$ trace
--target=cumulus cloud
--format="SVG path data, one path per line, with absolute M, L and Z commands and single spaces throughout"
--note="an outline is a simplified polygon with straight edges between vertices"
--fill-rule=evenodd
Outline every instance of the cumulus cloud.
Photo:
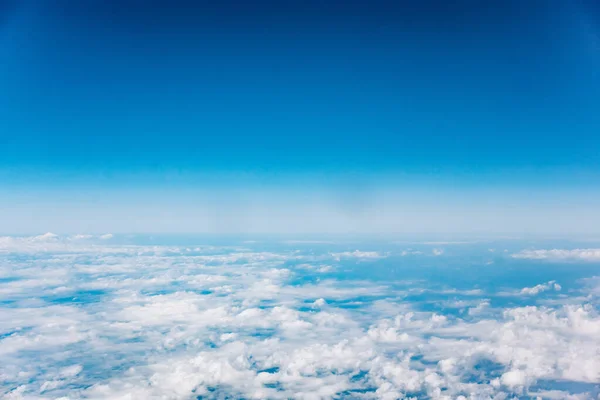
M 98 249 L 93 247 L 94 242 L 101 240 L 106 240 L 114 237 L 110 234 L 96 236 L 88 234 L 79 234 L 63 236 L 49 232 L 41 235 L 31 236 L 4 236 L 0 237 L 0 252 L 24 252 L 33 253 L 37 252 L 72 251 L 78 250 L 89 251 L 97 251 Z
M 590 295 L 569 304 L 541 305 L 534 294 L 561 289 L 554 280 L 529 288 L 513 288 L 527 304 L 494 305 L 494 289 L 436 289 L 433 282 L 414 281 L 414 291 L 401 291 L 393 280 L 344 279 L 344 275 L 323 275 L 318 269 L 332 265 L 343 270 L 352 267 L 368 272 L 368 262 L 379 259 L 381 253 L 330 251 L 318 254 L 273 247 L 269 251 L 237 248 L 114 245 L 110 242 L 94 243 L 94 238 L 82 240 L 49 237 L 14 239 L 11 252 L 0 254 L 1 297 L 7 306 L 0 308 L 0 397 L 13 398 L 125 399 L 130 398 L 254 398 L 285 399 L 373 398 L 384 399 L 411 398 L 452 399 L 481 398 L 507 399 L 537 395 L 550 398 L 594 398 L 598 394 L 589 388 L 600 383 L 600 319 L 596 297 Z M 439 310 L 407 296 L 414 293 L 441 297 Z M 570 382 L 572 388 L 557 390 L 547 382 Z M 583 282 L 581 289 L 593 294 L 594 279 Z M 449 312 L 451 303 L 468 311 L 462 314 Z
M 520 293 L 526 295 L 536 295 L 542 292 L 548 291 L 550 290 L 559 291 L 562 289 L 561 285 L 560 285 L 554 281 L 550 281 L 544 284 L 539 284 L 533 287 L 526 287 L 521 290 Z
M 489 309 L 490 305 L 490 301 L 488 300 L 482 300 L 474 307 L 469 308 L 468 310 L 468 314 L 472 316 L 476 316 L 481 314 L 485 312 Z
M 321 298 L 319 298 L 313 302 L 313 306 L 316 307 L 323 307 L 326 303 L 325 299 Z
M 50 232 L 47 232 L 47 233 L 29 238 L 22 238 L 25 240 L 30 240 L 36 242 L 53 241 L 58 239 L 58 235 L 55 234 Z

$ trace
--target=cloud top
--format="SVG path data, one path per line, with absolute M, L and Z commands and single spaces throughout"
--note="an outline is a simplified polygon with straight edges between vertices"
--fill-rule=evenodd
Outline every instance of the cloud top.
M 493 289 L 439 287 L 433 280 L 377 280 L 367 275 L 387 253 L 363 249 L 352 251 L 290 249 L 288 245 L 245 244 L 241 247 L 120 245 L 94 238 L 44 236 L 11 239 L 5 243 L 12 251 L 0 253 L 1 297 L 9 306 L 0 308 L 0 394 L 7 398 L 150 398 L 231 397 L 289 399 L 365 398 L 370 399 L 425 398 L 514 398 L 552 391 L 554 398 L 596 398 L 600 381 L 600 320 L 594 277 L 586 281 L 561 304 L 544 302 L 549 293 L 562 289 L 555 280 L 528 287 L 514 287 L 515 301 L 498 303 L 502 293 Z M 567 389 L 558 390 L 547 383 L 570 382 Z M 351 279 L 351 269 L 360 274 Z

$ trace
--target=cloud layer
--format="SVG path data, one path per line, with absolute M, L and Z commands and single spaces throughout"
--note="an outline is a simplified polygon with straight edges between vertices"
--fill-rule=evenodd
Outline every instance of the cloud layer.
M 528 395 L 552 398 L 596 398 L 600 381 L 600 333 L 596 279 L 581 285 L 570 302 L 546 304 L 540 296 L 563 294 L 557 281 L 515 289 L 513 297 L 529 299 L 527 304 L 496 303 L 500 291 L 440 289 L 430 282 L 401 282 L 346 278 L 348 268 L 371 269 L 387 255 L 375 250 L 320 251 L 273 246 L 266 248 L 198 246 L 194 247 L 117 245 L 97 238 L 62 238 L 46 235 L 42 237 L 2 239 L 0 295 L 0 378 L 1 394 L 7 399 L 123 399 L 256 398 L 285 399 L 372 398 L 387 399 L 410 398 L 452 399 L 481 398 L 506 399 Z M 426 308 L 427 303 L 414 297 L 416 292 L 444 298 L 445 306 L 435 310 Z
M 560 260 L 583 261 L 600 261 L 600 249 L 574 249 L 570 250 L 560 249 L 540 249 L 536 250 L 524 250 L 513 255 L 514 258 L 548 260 Z

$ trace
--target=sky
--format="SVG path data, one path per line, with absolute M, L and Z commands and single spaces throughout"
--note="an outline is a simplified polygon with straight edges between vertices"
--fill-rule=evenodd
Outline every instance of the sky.
M 594 202 L 600 186 L 600 7 L 593 0 L 549 1 L 396 1 L 208 2 L 4 0 L 0 2 L 0 220 L 2 233 L 69 232 L 349 233 L 600 234 L 600 212 Z

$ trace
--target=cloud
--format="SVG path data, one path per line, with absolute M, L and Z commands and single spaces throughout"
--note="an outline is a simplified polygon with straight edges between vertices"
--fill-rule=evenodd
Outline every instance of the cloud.
M 561 291 L 562 287 L 554 281 L 550 281 L 544 284 L 539 284 L 533 287 L 526 287 L 521 290 L 520 293 L 524 295 L 536 295 L 542 292 L 552 290 L 557 291 Z
M 0 251 L 23 251 L 31 248 L 42 249 L 46 248 L 47 246 L 58 242 L 58 235 L 49 232 L 45 234 L 36 236 L 27 236 L 23 237 L 19 236 L 4 236 L 0 237 Z
M 93 237 L 93 235 L 83 234 L 77 234 L 72 236 L 71 236 L 67 239 L 72 240 L 85 240 L 92 239 Z
M 0 254 L 1 297 L 7 306 L 0 308 L 0 396 L 7 398 L 83 398 L 94 399 L 223 397 L 288 399 L 369 398 L 509 398 L 548 393 L 555 398 L 592 398 L 598 394 L 587 386 L 600 384 L 600 318 L 593 277 L 582 282 L 581 291 L 588 291 L 591 296 L 574 298 L 571 303 L 549 306 L 538 303 L 535 294 L 560 288 L 554 280 L 528 288 L 515 287 L 516 301 L 499 307 L 494 301 L 499 293 L 492 288 L 470 290 L 450 288 L 441 290 L 429 281 L 413 281 L 408 290 L 398 290 L 399 282 L 347 278 L 345 273 L 318 274 L 322 259 L 330 261 L 344 252 L 300 253 L 275 246 L 268 251 L 227 247 L 134 246 L 54 237 L 45 239 L 21 238 L 9 245 L 24 252 Z M 353 267 L 369 273 L 368 264 L 352 262 L 364 252 L 339 257 L 335 271 Z M 432 295 L 441 306 L 435 309 L 408 296 L 415 293 Z M 548 382 L 568 382 L 574 385 L 559 391 L 543 386 Z M 449 304 L 465 309 L 465 313 L 453 312 Z
M 421 251 L 417 251 L 410 249 L 406 249 L 408 250 L 404 250 L 399 254 L 404 257 L 404 256 L 415 255 L 419 255 L 423 253 Z
M 313 302 L 313 307 L 318 307 L 318 308 L 322 307 L 326 305 L 326 301 L 323 298 L 319 298 Z
M 57 235 L 53 233 L 49 232 L 47 233 L 29 238 L 24 238 L 35 242 L 39 242 L 54 241 L 58 239 L 58 235 Z
M 562 260 L 569 261 L 600 261 L 600 249 L 575 249 L 571 250 L 557 249 L 542 249 L 538 250 L 524 250 L 511 256 L 514 258 L 544 260 L 554 260 L 558 261 Z
M 112 234 L 97 236 L 86 234 L 78 234 L 67 236 L 62 236 L 49 232 L 44 234 L 35 236 L 4 236 L 0 237 L 0 252 L 26 252 L 30 253 L 35 252 L 73 251 L 75 250 L 92 251 L 99 250 L 93 246 L 99 240 L 104 240 L 112 238 Z
M 482 300 L 481 302 L 474 307 L 469 308 L 468 311 L 468 315 L 475 316 L 480 315 L 488 310 L 490 306 L 490 301 L 488 300 Z
M 511 389 L 514 389 L 519 387 L 523 387 L 530 382 L 528 382 L 528 377 L 527 373 L 522 370 L 515 369 L 517 370 L 511 370 L 502 374 L 500 381 L 501 383 Z
M 332 257 L 338 261 L 345 258 L 368 259 L 376 259 L 383 258 L 387 256 L 387 254 L 382 254 L 378 252 L 372 251 L 362 251 L 357 250 L 350 252 L 350 251 L 335 253 L 331 253 Z

